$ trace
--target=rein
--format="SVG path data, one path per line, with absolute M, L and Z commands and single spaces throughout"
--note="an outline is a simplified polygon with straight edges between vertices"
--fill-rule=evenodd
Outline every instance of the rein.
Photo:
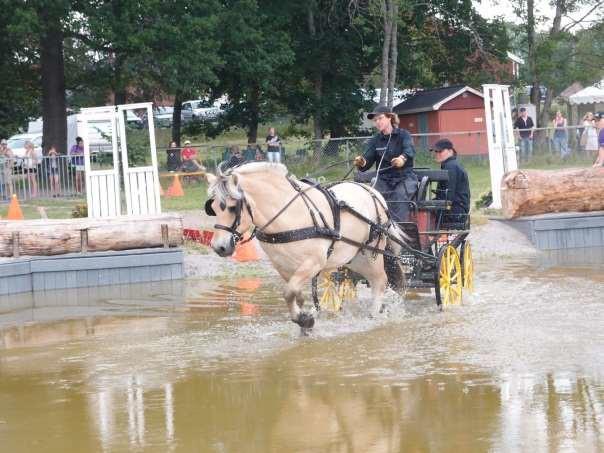
M 273 244 L 294 242 L 314 238 L 328 239 L 332 241 L 327 253 L 329 258 L 337 241 L 341 241 L 357 247 L 362 251 L 367 250 L 394 258 L 398 258 L 389 252 L 370 245 L 374 241 L 382 235 L 388 237 L 403 247 L 409 249 L 408 244 L 391 235 L 387 230 L 393 222 L 387 213 L 386 221 L 383 225 L 379 214 L 378 203 L 385 209 L 381 202 L 371 192 L 377 215 L 377 222 L 365 217 L 343 201 L 338 201 L 329 189 L 324 187 L 317 183 L 305 181 L 309 186 L 303 189 L 291 178 L 287 177 L 288 182 L 292 185 L 296 193 L 276 214 L 261 227 L 256 227 L 248 239 L 241 242 L 243 244 L 251 240 L 255 237 L 260 241 Z M 298 197 L 302 197 L 309 211 L 314 226 L 275 233 L 265 233 L 264 230 L 289 208 Z M 341 210 L 345 210 L 369 225 L 370 231 L 368 240 L 364 243 L 359 242 L 342 236 L 340 232 L 340 218 Z M 241 216 L 244 205 L 253 221 L 253 213 L 243 193 L 242 198 L 237 201 L 235 208 L 235 219 L 230 226 L 215 224 L 215 228 L 231 233 L 235 244 L 243 240 L 243 234 L 237 230 L 241 222 Z M 325 196 L 331 209 L 334 223 L 334 228 L 330 227 L 323 215 L 314 202 L 305 194 L 311 189 L 317 189 Z M 319 225 L 314 212 L 317 211 L 323 225 Z M 369 192 L 368 188 L 363 185 L 359 185 Z

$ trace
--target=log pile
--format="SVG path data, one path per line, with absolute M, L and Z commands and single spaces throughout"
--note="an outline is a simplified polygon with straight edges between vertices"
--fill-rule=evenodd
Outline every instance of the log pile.
M 0 257 L 9 257 L 25 255 L 32 256 L 44 256 L 71 253 L 176 246 L 182 244 L 183 225 L 181 216 L 171 215 L 160 216 L 126 217 L 107 219 L 68 219 L 54 220 L 48 219 L 17 221 L 0 221 Z
M 583 212 L 604 210 L 604 168 L 567 169 L 561 170 L 518 170 L 507 173 L 503 178 L 501 192 L 503 215 L 509 219 L 523 216 L 562 212 Z

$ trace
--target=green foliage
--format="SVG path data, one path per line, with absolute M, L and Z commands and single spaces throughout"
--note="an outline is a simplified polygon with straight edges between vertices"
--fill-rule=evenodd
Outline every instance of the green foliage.
M 35 22 L 35 18 L 31 11 L 14 7 L 14 2 L 7 0 L 1 0 L 0 5 L 0 66 L 0 118 L 0 137 L 5 138 L 16 133 L 17 129 L 25 126 L 29 118 L 39 115 L 40 111 L 39 97 L 40 93 L 40 77 L 33 65 L 38 62 L 35 40 L 31 33 L 31 24 Z

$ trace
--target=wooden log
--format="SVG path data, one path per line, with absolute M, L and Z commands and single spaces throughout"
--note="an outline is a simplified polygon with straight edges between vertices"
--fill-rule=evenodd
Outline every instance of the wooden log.
M 502 208 L 504 217 L 511 218 L 522 216 L 561 212 L 583 212 L 604 210 L 604 168 L 567 169 L 561 170 L 518 170 L 510 172 L 504 175 L 501 187 Z
M 183 228 L 182 217 L 175 215 L 166 214 L 161 216 L 124 217 L 108 219 L 64 219 L 60 220 L 48 219 L 17 221 L 0 221 L 0 256 L 5 257 L 13 256 L 13 233 L 18 233 L 18 255 L 43 256 L 70 253 L 133 249 L 181 245 Z M 83 242 L 82 231 L 86 231 L 85 245 Z M 164 230 L 162 235 L 162 225 L 167 225 Z

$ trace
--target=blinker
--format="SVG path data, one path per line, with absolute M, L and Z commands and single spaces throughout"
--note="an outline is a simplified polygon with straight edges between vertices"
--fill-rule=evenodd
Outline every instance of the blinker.
M 204 209 L 207 215 L 212 216 L 216 216 L 216 214 L 213 208 L 212 209 L 212 204 L 214 200 L 214 199 L 211 198 L 207 200 L 205 204 Z

